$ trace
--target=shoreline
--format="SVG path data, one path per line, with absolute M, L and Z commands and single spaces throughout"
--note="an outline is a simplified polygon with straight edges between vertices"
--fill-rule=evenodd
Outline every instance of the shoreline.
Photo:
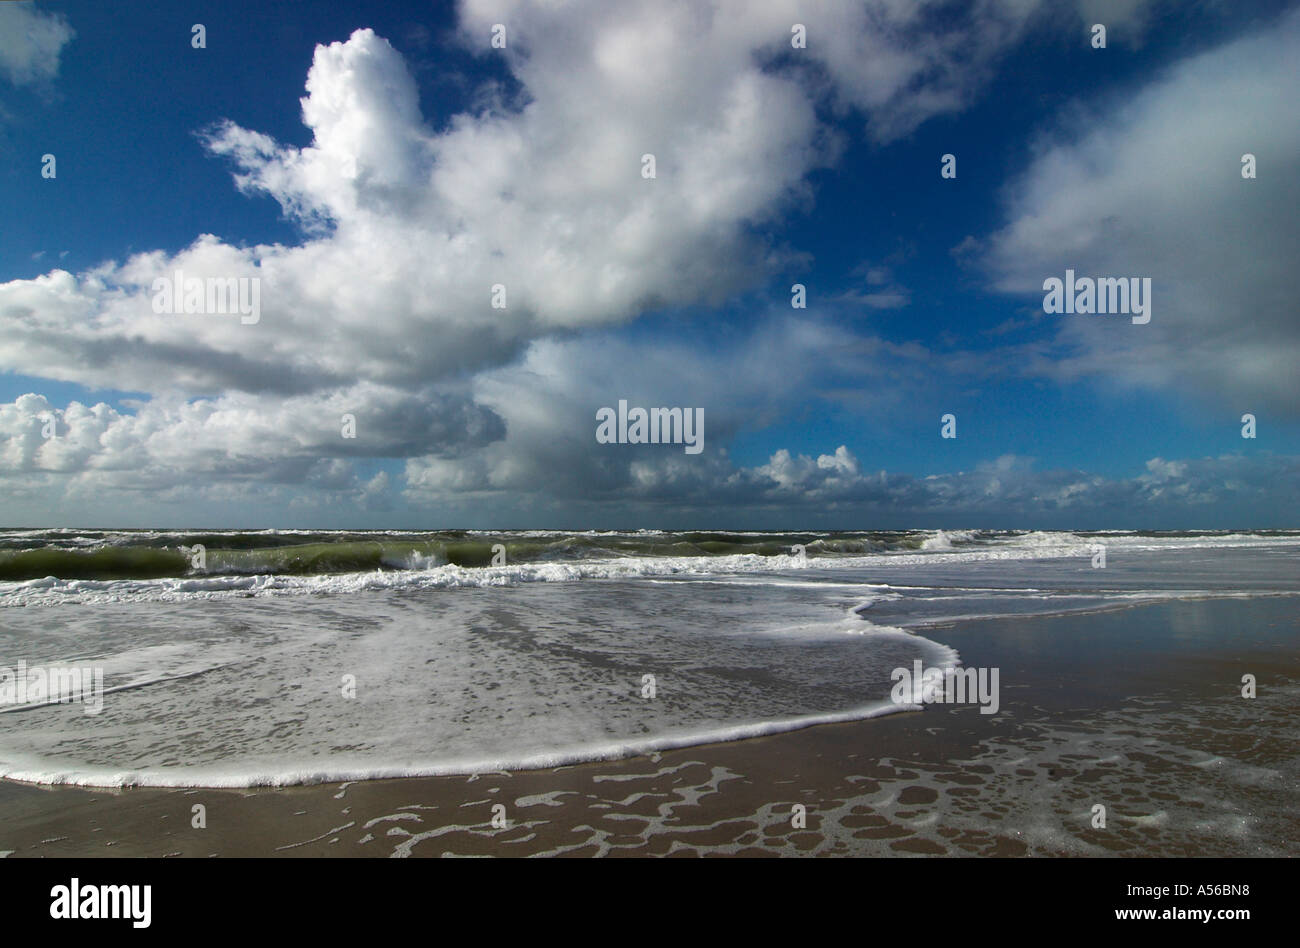
M 987 717 L 975 706 L 947 705 L 631 757 L 510 773 L 401 778 L 265 788 L 105 789 L 0 782 L 0 849 L 15 856 L 796 855 L 1300 855 L 1300 817 L 1293 812 L 1296 762 L 1284 754 L 1285 729 L 1300 707 L 1300 663 L 1294 648 L 1300 621 L 1279 598 L 1167 601 L 1113 613 L 972 621 L 944 631 L 944 643 L 960 652 L 966 665 L 1002 668 L 1002 709 Z M 1235 694 L 1243 670 L 1257 676 L 1260 694 L 1252 703 Z M 1108 808 L 1107 829 L 1092 826 L 1097 803 Z M 206 828 L 193 828 L 195 804 L 205 807 Z M 792 816 L 796 804 L 807 808 L 802 826 Z

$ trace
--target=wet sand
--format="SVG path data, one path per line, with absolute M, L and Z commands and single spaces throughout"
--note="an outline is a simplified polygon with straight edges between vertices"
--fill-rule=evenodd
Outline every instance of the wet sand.
M 15 856 L 215 856 L 746 855 L 967 855 L 1300 856 L 1300 741 L 1300 598 L 1265 597 L 1174 602 L 1089 615 L 974 621 L 925 633 L 960 650 L 965 665 L 1000 669 L 1000 712 L 984 716 L 976 706 L 933 705 L 924 710 L 622 760 L 526 772 L 234 790 L 89 789 L 0 783 L 0 851 Z M 1241 677 L 1255 675 L 1259 697 L 1241 697 Z M 205 807 L 206 828 L 193 827 L 195 805 Z M 1105 807 L 1106 827 L 1094 826 L 1097 805 Z M 806 808 L 802 826 L 794 815 L 796 804 Z

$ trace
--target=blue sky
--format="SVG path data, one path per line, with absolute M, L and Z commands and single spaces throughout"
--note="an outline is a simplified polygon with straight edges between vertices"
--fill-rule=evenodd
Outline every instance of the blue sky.
M 1296 5 L 1081 0 L 1063 4 L 768 4 L 760 16 L 729 0 L 642 8 L 633 4 L 321 5 L 4 3 L 0 15 L 0 520 L 9 524 L 269 526 L 1204 527 L 1295 526 L 1300 463 L 1295 197 L 1300 123 L 1293 103 L 1300 38 Z M 1043 313 L 1041 282 L 1069 268 L 1094 276 L 1152 278 L 1152 321 Z M 703 408 L 707 448 L 596 443 L 595 411 L 618 403 Z M 261 318 L 155 313 L 150 283 L 180 267 L 208 279 L 260 279 Z M 790 48 L 790 24 L 807 25 L 807 48 Z M 807 309 L 790 308 L 791 284 L 807 287 Z M 1257 178 L 1241 178 L 1240 155 L 1257 155 Z M 505 310 L 487 305 L 495 283 L 510 293 Z M 641 153 L 656 153 L 656 178 L 641 177 Z M 944 413 L 957 416 L 957 438 L 939 437 Z M 1257 438 L 1241 437 L 1244 412 L 1257 415 Z M 1107 25 L 1106 48 L 1092 48 L 1092 23 Z M 943 154 L 956 155 L 956 178 L 939 176 Z M 357 438 L 341 437 L 342 414 L 356 416 Z M 206 49 L 191 46 L 192 24 L 206 27 Z M 496 23 L 506 26 L 506 49 L 489 44 Z M 43 155 L 56 156 L 56 177 L 41 177 Z

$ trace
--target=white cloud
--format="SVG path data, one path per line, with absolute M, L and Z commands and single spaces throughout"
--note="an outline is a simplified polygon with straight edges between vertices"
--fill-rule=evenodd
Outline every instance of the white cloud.
M 1042 280 L 1071 268 L 1081 276 L 1145 276 L 1153 279 L 1153 311 L 1148 326 L 1103 318 L 1056 316 L 1058 349 L 1037 370 L 1059 377 L 1105 376 L 1129 383 L 1192 393 L 1236 412 L 1268 409 L 1300 415 L 1300 329 L 1295 320 L 1300 293 L 1300 235 L 1293 210 L 1300 205 L 1300 126 L 1294 100 L 1300 77 L 1300 11 L 1294 11 L 1264 31 L 1183 61 L 1127 99 L 1113 98 L 1068 112 L 1060 130 L 1043 143 L 1028 170 L 1006 188 L 1009 224 L 991 239 L 985 258 L 999 290 L 1042 296 Z M 1243 180 L 1241 158 L 1246 152 L 1257 156 L 1258 179 Z
M 39 11 L 33 3 L 17 2 L 0 2 L 0 68 L 14 85 L 25 85 L 54 78 L 58 73 L 62 49 L 76 34 L 62 15 Z
M 387 42 L 367 29 L 316 50 L 301 105 L 313 142 L 300 150 L 226 122 L 210 129 L 208 146 L 236 163 L 240 188 L 272 194 L 311 235 L 298 246 L 233 247 L 208 234 L 174 257 L 151 252 L 77 276 L 61 272 L 0 285 L 0 366 L 81 384 L 153 392 L 210 394 L 230 388 L 291 394 L 364 380 L 393 385 L 418 384 L 508 362 L 531 340 L 554 332 L 628 321 L 653 306 L 718 301 L 790 262 L 762 230 L 781 213 L 811 200 L 805 175 L 835 155 L 833 136 L 815 113 L 826 96 L 864 110 L 876 137 L 887 138 L 970 99 L 994 57 L 1015 41 L 1034 4 L 987 0 L 951 24 L 936 13 L 943 4 L 749 4 L 720 0 L 715 4 L 467 3 L 462 18 L 463 37 L 485 56 L 502 56 L 521 85 L 520 107 L 495 104 L 455 115 L 441 132 L 424 122 L 408 67 Z M 151 283 L 180 266 L 189 277 L 260 277 L 263 317 L 255 328 L 230 319 L 163 316 L 150 310 Z M 505 52 L 488 49 L 490 25 L 505 20 L 512 43 Z M 807 51 L 789 49 L 790 24 L 805 21 L 813 38 Z M 506 286 L 507 309 L 491 308 L 491 286 Z M 656 155 L 657 178 L 640 177 L 644 153 Z
M 88 406 L 75 402 L 60 410 L 41 395 L 28 394 L 0 407 L 0 477 L 66 475 L 74 489 L 150 490 L 198 481 L 266 481 L 333 489 L 358 488 L 351 459 L 466 452 L 504 435 L 501 420 L 486 409 L 455 396 L 426 391 L 415 395 L 365 384 L 331 394 L 328 398 L 290 397 L 268 406 L 266 400 L 240 393 L 192 402 L 155 399 L 137 406 L 135 413 L 122 413 L 104 403 Z M 346 415 L 352 415 L 355 437 L 344 437 Z M 389 487 L 386 478 L 367 485 L 371 492 Z

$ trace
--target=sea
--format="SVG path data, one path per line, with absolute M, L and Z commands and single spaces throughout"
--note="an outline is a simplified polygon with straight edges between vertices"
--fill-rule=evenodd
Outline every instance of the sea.
M 1043 532 L 975 529 L 817 532 L 705 531 L 407 531 L 1 529 L 0 534 L 0 779 L 90 786 L 237 787 L 509 771 L 615 758 L 909 711 L 926 713 L 926 706 L 897 696 L 898 669 L 959 669 L 963 657 L 944 641 L 947 632 L 974 621 L 1127 610 L 1170 600 L 1300 596 L 1300 530 Z M 51 674 L 73 668 L 96 683 L 97 703 L 50 690 Z

